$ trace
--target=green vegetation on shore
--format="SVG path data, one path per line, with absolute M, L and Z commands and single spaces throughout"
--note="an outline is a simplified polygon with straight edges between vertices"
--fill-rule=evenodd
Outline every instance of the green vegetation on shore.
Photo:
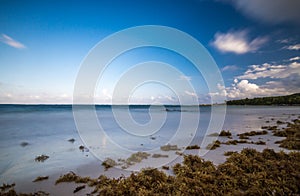
M 226 104 L 229 105 L 300 105 L 300 93 L 298 93 L 294 94 L 285 96 L 283 96 L 266 97 L 247 99 L 249 98 L 237 100 L 232 100 L 226 101 Z

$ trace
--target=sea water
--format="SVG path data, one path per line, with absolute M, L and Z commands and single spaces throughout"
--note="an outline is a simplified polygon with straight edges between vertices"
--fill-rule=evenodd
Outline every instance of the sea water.
M 78 130 L 75 122 L 71 105 L 0 105 L 0 183 L 10 183 L 24 179 L 33 179 L 38 176 L 47 175 L 50 173 L 60 172 L 64 173 L 82 165 L 93 161 L 97 161 L 97 157 L 93 156 L 92 151 L 96 151 L 115 158 L 119 157 L 124 158 L 122 151 L 113 151 L 105 146 L 108 139 L 117 144 L 120 148 L 129 150 L 133 152 L 138 151 L 147 151 L 158 148 L 162 145 L 168 144 L 170 140 L 176 132 L 183 114 L 193 123 L 198 123 L 195 132 L 188 127 L 184 127 L 187 131 L 179 137 L 184 141 L 192 141 L 192 144 L 197 144 L 201 141 L 196 138 L 202 138 L 209 124 L 211 115 L 211 107 L 205 106 L 195 109 L 196 105 L 184 108 L 177 106 L 161 106 L 157 107 L 143 106 L 112 106 L 103 105 L 94 107 L 96 116 L 101 127 L 105 133 L 105 138 L 98 138 L 93 134 L 88 135 L 89 125 L 89 119 L 87 119 L 85 129 Z M 229 130 L 234 133 L 241 133 L 254 130 L 255 131 L 261 130 L 262 125 L 273 118 L 284 121 L 290 119 L 292 115 L 296 119 L 300 114 L 300 106 L 227 106 L 225 119 L 222 129 Z M 152 133 L 137 135 L 129 130 L 124 130 L 117 121 L 129 113 L 131 118 L 140 125 L 145 125 L 161 115 L 166 113 L 166 118 L 160 128 Z M 43 162 L 36 162 L 35 157 L 43 154 L 50 157 Z M 89 142 L 89 139 L 95 141 L 99 142 L 99 146 Z M 84 150 L 78 149 L 81 145 L 85 146 Z M 194 118 L 200 113 L 200 119 Z M 67 141 L 75 138 L 75 142 Z M 184 145 L 179 140 L 177 144 Z M 117 120 L 115 114 L 119 115 Z M 85 110 L 84 106 L 81 110 Z

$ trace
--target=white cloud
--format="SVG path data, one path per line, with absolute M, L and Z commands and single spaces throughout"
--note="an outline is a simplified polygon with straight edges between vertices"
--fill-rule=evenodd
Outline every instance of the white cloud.
M 264 96 L 270 96 L 291 94 L 293 93 L 300 92 L 300 63 L 296 62 L 291 62 L 285 65 L 280 65 L 265 63 L 261 65 L 251 65 L 247 71 L 243 74 L 235 78 L 231 86 L 226 88 L 228 98 L 250 98 Z
M 235 65 L 228 65 L 224 67 L 223 66 L 222 71 L 234 71 L 238 69 L 240 69 Z
M 21 43 L 8 36 L 9 35 L 2 34 L 0 37 L 0 41 L 10 46 L 18 49 L 22 49 L 26 48 L 25 45 L 24 45 Z
M 180 75 L 180 78 L 178 79 L 183 80 L 190 81 L 191 79 L 191 77 L 189 76 L 184 75 Z
M 299 17 L 300 19 L 300 11 L 299 13 L 300 5 L 300 1 L 298 0 L 223 0 L 229 2 L 235 6 L 237 10 L 241 11 L 243 13 L 247 16 L 254 19 L 260 21 L 258 22 L 263 22 L 273 24 L 279 23 L 290 22 L 299 24 L 300 22 Z
M 0 103 L 7 103 L 12 104 L 10 103 L 21 104 L 58 104 L 56 103 L 63 104 L 67 104 L 72 103 L 72 96 L 69 95 L 65 93 L 60 94 L 40 93 L 42 92 L 37 93 L 29 92 L 25 93 L 23 92 L 19 92 L 11 91 L 13 92 L 7 91 L 4 91 L 0 92 Z
M 257 50 L 267 41 L 267 37 L 258 37 L 250 41 L 249 40 L 248 35 L 248 31 L 244 30 L 240 31 L 231 31 L 227 33 L 216 33 L 213 40 L 212 45 L 220 51 L 225 53 L 226 52 L 230 52 L 238 54 L 242 54 L 250 52 L 253 52 Z
M 251 80 L 262 78 L 284 78 L 288 77 L 293 74 L 297 74 L 300 75 L 300 71 L 299 69 L 300 63 L 294 62 L 287 65 L 273 65 L 266 63 L 265 63 L 261 65 L 251 65 L 249 69 L 242 75 L 237 77 L 239 79 L 253 79 Z
M 241 80 L 241 81 L 234 84 L 233 87 L 230 87 L 226 89 L 228 98 L 234 99 L 239 98 L 237 99 L 244 98 L 249 98 L 265 96 L 284 95 L 288 94 L 287 93 L 286 89 L 282 88 L 283 87 L 277 88 L 269 88 L 262 86 L 260 86 L 254 83 L 252 83 L 247 80 Z
M 289 50 L 300 50 L 300 44 L 294 44 L 296 45 L 292 45 L 285 47 L 285 48 Z
M 300 60 L 300 57 L 298 56 L 296 57 L 290 58 L 289 61 L 295 61 Z
M 194 92 L 185 91 L 185 94 L 195 97 L 198 97 L 196 93 Z

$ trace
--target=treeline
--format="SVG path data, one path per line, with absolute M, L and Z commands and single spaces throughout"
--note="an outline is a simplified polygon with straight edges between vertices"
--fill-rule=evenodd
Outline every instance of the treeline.
M 248 99 L 247 97 L 246 99 L 234 100 L 226 101 L 227 105 L 300 105 L 300 93 L 298 93 L 294 94 L 285 96 L 265 97 Z

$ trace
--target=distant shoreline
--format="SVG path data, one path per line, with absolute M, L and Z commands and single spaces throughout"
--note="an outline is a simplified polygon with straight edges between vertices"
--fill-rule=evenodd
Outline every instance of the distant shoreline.
M 0 106 L 6 106 L 4 105 L 11 106 L 105 106 L 109 107 L 113 106 L 117 106 L 142 107 L 156 106 L 173 107 L 194 107 L 201 106 L 199 107 L 209 106 L 238 105 L 242 105 L 251 106 L 249 105 L 258 106 L 300 106 L 300 93 L 297 93 L 289 95 L 283 96 L 259 97 L 253 98 L 249 99 L 249 98 L 225 101 L 224 103 L 202 104 L 196 105 L 192 105 L 184 104 L 186 105 L 174 104 L 160 104 L 162 105 L 154 104 L 83 104 L 79 104 L 65 103 L 67 104 L 59 103 L 6 103 L 0 103 Z

